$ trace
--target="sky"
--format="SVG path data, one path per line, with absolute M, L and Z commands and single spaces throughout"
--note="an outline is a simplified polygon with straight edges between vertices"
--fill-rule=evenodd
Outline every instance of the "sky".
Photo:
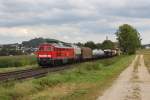
M 16 42 L 20 43 L 23 41 L 32 39 L 40 37 L 57 39 L 63 41 L 72 43 L 77 42 L 84 42 L 88 41 L 101 42 L 107 38 L 113 41 L 116 41 L 116 37 L 114 33 L 115 33 L 120 25 L 125 24 L 130 24 L 140 32 L 142 39 L 142 44 L 150 43 L 150 0 L 0 0 L 0 44 L 16 43 Z

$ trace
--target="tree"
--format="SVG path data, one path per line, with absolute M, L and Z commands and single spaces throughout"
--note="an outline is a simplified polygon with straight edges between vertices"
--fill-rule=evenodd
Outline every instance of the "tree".
M 84 46 L 87 47 L 91 48 L 92 49 L 96 49 L 96 45 L 93 41 L 89 41 L 85 43 Z
M 97 43 L 96 46 L 97 49 L 102 49 L 102 44 L 101 43 Z
M 104 41 L 103 41 L 102 45 L 102 49 L 114 49 L 115 45 L 111 40 L 106 40 Z
M 84 44 L 80 42 L 74 44 L 78 45 L 76 46 L 83 47 L 84 45 Z
M 119 43 L 119 46 L 122 51 L 127 54 L 133 54 L 137 51 L 135 50 L 138 49 L 141 45 L 141 41 L 139 32 L 134 28 L 131 26 L 127 24 L 123 24 L 125 25 L 120 26 L 116 33 L 117 39 Z

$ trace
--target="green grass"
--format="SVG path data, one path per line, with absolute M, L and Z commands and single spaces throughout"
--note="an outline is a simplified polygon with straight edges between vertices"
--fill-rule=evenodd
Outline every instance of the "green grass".
M 0 100 L 94 100 L 96 99 L 98 95 L 100 95 L 102 91 L 108 87 L 121 72 L 123 70 L 127 67 L 132 60 L 134 56 L 118 56 L 120 57 L 109 58 L 111 59 L 100 60 L 92 62 L 88 62 L 80 64 L 70 65 L 72 66 L 76 66 L 75 68 L 55 73 L 52 73 L 45 77 L 37 79 L 27 80 L 29 81 L 17 82 L 12 82 L 5 84 L 5 83 L 0 85 Z
M 6 56 L 0 57 L 0 68 L 5 68 L 16 67 L 20 67 L 28 65 L 32 65 L 38 63 L 36 61 L 36 57 L 35 56 L 25 55 L 23 56 Z

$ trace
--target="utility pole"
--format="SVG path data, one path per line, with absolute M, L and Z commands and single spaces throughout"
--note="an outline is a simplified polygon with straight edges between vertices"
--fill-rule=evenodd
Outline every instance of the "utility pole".
M 106 40 L 108 40 L 108 36 L 106 36 Z

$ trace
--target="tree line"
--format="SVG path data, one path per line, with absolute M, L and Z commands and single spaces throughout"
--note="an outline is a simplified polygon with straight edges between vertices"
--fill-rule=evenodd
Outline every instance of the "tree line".
M 84 47 L 88 47 L 92 49 L 104 49 L 102 50 L 107 49 L 115 49 L 117 47 L 117 43 L 113 42 L 110 40 L 105 40 L 101 43 L 95 43 L 92 41 L 88 41 L 85 43 L 83 43 L 79 42 L 75 44 L 81 47 L 84 46 Z

